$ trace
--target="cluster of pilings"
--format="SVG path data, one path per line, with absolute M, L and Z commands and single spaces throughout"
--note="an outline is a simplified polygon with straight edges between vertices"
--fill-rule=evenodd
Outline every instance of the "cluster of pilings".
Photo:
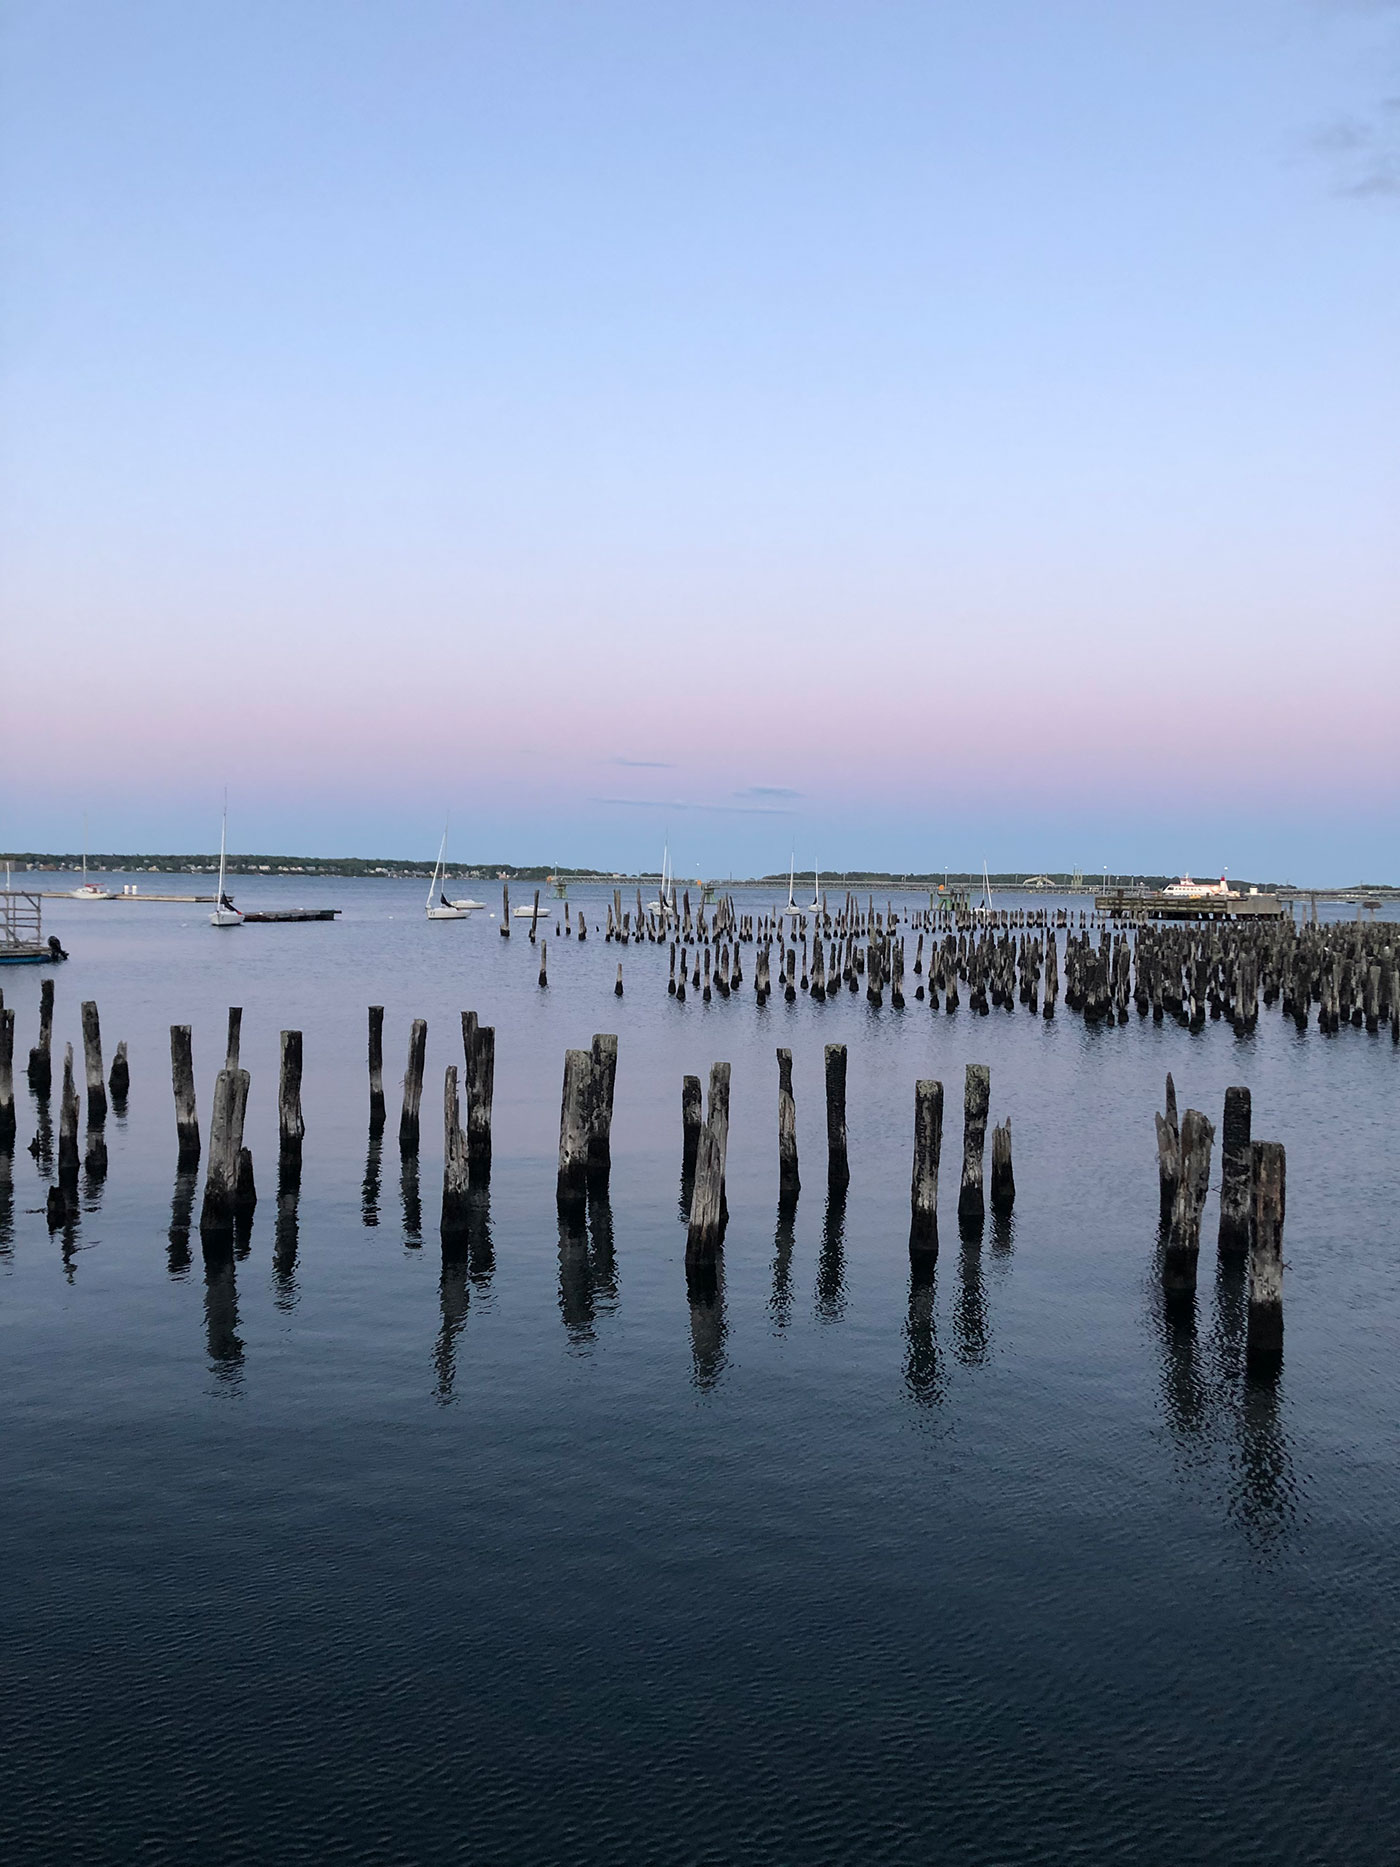
M 1255 1373 L 1272 1374 L 1281 1364 L 1283 1336 L 1283 1279 L 1282 1236 L 1285 1213 L 1286 1164 L 1283 1144 L 1253 1139 L 1250 1089 L 1237 1085 L 1226 1089 L 1223 1114 L 1218 1252 L 1223 1265 L 1248 1268 L 1246 1363 Z M 1208 1191 L 1215 1127 L 1201 1111 L 1188 1108 L 1179 1120 L 1173 1076 L 1166 1077 L 1166 1110 L 1155 1117 L 1158 1149 L 1163 1277 L 1168 1296 L 1190 1298 L 1195 1293 L 1203 1214 Z
M 76 1083 L 73 1044 L 65 1044 L 60 1093 L 55 1182 L 48 1191 L 46 1210 L 51 1230 L 70 1224 L 78 1209 L 80 1167 L 91 1183 L 101 1183 L 108 1171 L 105 1129 L 109 1109 L 120 1117 L 125 1111 L 130 1081 L 126 1041 L 118 1043 L 109 1075 L 105 1074 L 99 1013 L 96 1001 L 84 1001 L 80 1009 L 86 1112 Z M 28 1147 L 46 1171 L 55 1164 L 50 1106 L 53 1072 L 54 981 L 41 980 L 38 1042 L 29 1052 L 26 1077 L 39 1105 L 39 1128 Z M 0 1148 L 8 1152 L 14 1145 L 17 1127 L 14 1087 L 15 1010 L 6 1007 L 0 990 Z
M 729 999 L 745 981 L 744 946 L 753 946 L 752 984 L 757 1004 L 764 1005 L 775 990 L 790 1004 L 801 992 L 819 1004 L 843 990 L 902 1011 L 909 999 L 947 1013 L 1024 1009 L 1052 1020 L 1063 988 L 1064 1006 L 1093 1024 L 1124 1024 L 1134 1008 L 1140 1018 L 1171 1019 L 1194 1031 L 1221 1019 L 1242 1036 L 1256 1027 L 1261 1006 L 1277 1005 L 1304 1030 L 1316 1003 L 1318 1030 L 1331 1034 L 1349 1025 L 1376 1033 L 1387 1027 L 1400 1045 L 1400 981 L 1392 927 L 1383 922 L 1297 925 L 1291 920 L 1188 924 L 1123 923 L 1061 909 L 970 910 L 961 905 L 908 910 L 888 902 L 883 910 L 850 894 L 833 910 L 825 897 L 804 911 L 741 912 L 729 896 L 692 912 L 688 894 L 646 907 L 637 889 L 635 914 L 616 889 L 607 910 L 605 942 L 668 948 L 667 994 L 681 1004 L 694 993 L 705 1003 Z M 585 938 L 584 918 L 565 903 L 555 932 Z M 542 948 L 539 984 L 549 982 Z M 624 990 L 620 963 L 613 990 Z

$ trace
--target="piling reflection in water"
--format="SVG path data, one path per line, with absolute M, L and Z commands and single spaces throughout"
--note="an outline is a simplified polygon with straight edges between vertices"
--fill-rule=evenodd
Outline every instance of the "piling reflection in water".
M 197 1186 L 197 1174 L 191 1170 L 177 1173 L 172 1196 L 167 1259 L 169 1272 L 173 1277 L 182 1278 L 188 1274 L 191 1263 L 190 1237 Z
M 1284 1419 L 1280 1376 L 1251 1370 L 1246 1362 L 1247 1272 L 1238 1258 L 1218 1260 L 1214 1289 L 1214 1314 L 1203 1343 L 1197 1291 L 1168 1289 L 1163 1275 L 1166 1243 L 1164 1225 L 1158 1232 L 1156 1261 L 1150 1279 L 1150 1304 L 1160 1354 L 1159 1391 L 1163 1417 L 1180 1473 L 1195 1482 L 1223 1482 L 1228 1514 L 1257 1556 L 1274 1556 L 1295 1527 L 1299 1512 L 1299 1486 Z
M 300 1172 L 283 1169 L 279 1173 L 274 1241 L 273 1266 L 274 1303 L 281 1312 L 288 1313 L 295 1308 L 299 1293 L 296 1271 L 299 1240 L 299 1212 Z
M 589 1195 L 585 1217 L 573 1211 L 561 1211 L 558 1220 L 559 1252 L 559 1305 L 571 1347 L 586 1348 L 596 1339 L 596 1324 L 600 1310 L 615 1309 L 618 1291 L 613 1218 L 610 1202 L 606 1195 Z
M 953 1315 L 957 1358 L 964 1366 L 983 1365 L 990 1358 L 991 1338 L 982 1259 L 983 1220 L 979 1217 L 959 1218 L 959 1280 Z
M 468 1254 L 460 1242 L 445 1238 L 443 1242 L 440 1287 L 440 1326 L 433 1357 L 435 1376 L 434 1395 L 439 1404 L 450 1404 L 455 1400 L 456 1354 L 458 1339 L 466 1325 L 471 1296 Z
M 28 1146 L 28 1150 L 37 1162 L 39 1172 L 47 1179 L 52 1173 L 54 1164 L 53 1132 L 48 1090 L 32 1091 L 35 1103 L 36 1131 Z
M 412 1154 L 405 1154 L 401 1159 L 400 1188 L 403 1217 L 404 1243 L 411 1247 L 422 1247 L 422 1215 L 417 1156 Z
M 692 1350 L 694 1383 L 703 1392 L 710 1392 L 718 1385 L 727 1366 L 726 1342 L 727 1326 L 724 1298 L 723 1257 L 721 1251 L 711 1263 L 687 1266 L 686 1277 Z
M 771 1294 L 768 1307 L 774 1330 L 781 1333 L 790 1323 L 793 1297 L 792 1278 L 792 1262 L 795 1245 L 794 1217 L 795 1203 L 780 1200 L 775 1227 Z
M 926 1253 L 911 1260 L 908 1306 L 905 1333 L 904 1382 L 910 1396 L 919 1406 L 931 1408 L 940 1405 L 946 1396 L 947 1383 L 937 1339 L 935 1310 L 936 1282 L 935 1260 Z
M 9 1142 L 0 1146 L 0 1258 L 9 1259 L 13 1256 L 13 1224 L 14 1202 L 13 1179 L 13 1150 Z
M 818 1321 L 835 1324 L 845 1318 L 847 1297 L 845 1267 L 844 1233 L 846 1212 L 846 1190 L 844 1185 L 832 1184 L 829 1189 L 824 1212 L 821 1242 L 818 1259 L 815 1299 L 815 1311 Z
M 367 1156 L 361 1194 L 362 1221 L 366 1228 L 376 1228 L 379 1224 L 379 1207 L 383 1137 L 382 1129 L 370 1128 Z
M 239 1332 L 235 1263 L 232 1253 L 223 1248 L 211 1247 L 205 1251 L 205 1310 L 208 1354 L 211 1370 L 216 1377 L 216 1391 L 234 1393 L 241 1392 L 244 1348 Z

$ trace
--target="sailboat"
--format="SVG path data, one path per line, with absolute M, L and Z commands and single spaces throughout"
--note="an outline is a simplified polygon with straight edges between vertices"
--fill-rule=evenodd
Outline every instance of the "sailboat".
M 438 857 L 436 861 L 426 903 L 426 917 L 431 920 L 465 919 L 480 904 L 449 901 L 445 896 L 440 879 L 445 853 L 448 832 L 445 826 Z
M 785 914 L 794 918 L 798 918 L 802 912 L 795 900 L 794 886 L 795 882 L 795 857 L 790 860 L 790 877 L 788 902 L 784 911 Z
M 814 892 L 813 899 L 808 912 L 819 917 L 823 911 L 823 907 L 819 882 L 819 872 L 814 870 Z
M 991 916 L 994 911 L 992 900 L 992 895 L 986 860 L 984 856 L 984 893 L 981 905 L 975 912 L 980 916 L 986 918 Z
M 83 883 L 71 892 L 73 898 L 85 900 L 109 900 L 114 898 L 111 891 L 87 879 L 87 852 L 88 838 L 87 819 L 85 815 L 84 822 L 84 846 L 82 862 Z
M 217 904 L 214 912 L 210 917 L 210 924 L 217 928 L 237 927 L 243 923 L 243 913 L 235 908 L 225 889 L 227 804 L 225 799 L 221 828 L 220 862 Z
M 657 899 L 649 904 L 647 911 L 663 915 L 670 911 L 672 895 L 675 889 L 670 875 L 669 860 L 669 847 L 666 843 L 663 847 L 663 860 Z

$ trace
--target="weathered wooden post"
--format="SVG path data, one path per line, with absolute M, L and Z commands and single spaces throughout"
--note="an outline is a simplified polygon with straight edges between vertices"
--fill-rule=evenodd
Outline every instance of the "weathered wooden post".
M 444 1173 L 440 1232 L 445 1241 L 461 1239 L 468 1228 L 470 1169 L 467 1139 L 461 1125 L 456 1064 L 446 1067 L 444 1090 Z
M 994 1127 L 992 1135 L 992 1161 L 990 1203 L 994 1213 L 1007 1214 L 1014 1208 L 1015 1191 L 1011 1139 L 1011 1124 L 1009 1116 L 1005 1122 Z
M 466 1076 L 468 1154 L 471 1177 L 483 1185 L 490 1181 L 492 1155 L 492 1115 L 494 1084 L 494 1027 L 481 1027 L 475 1010 L 461 1014 Z
M 1251 1094 L 1249 1088 L 1237 1086 L 1226 1088 L 1222 1129 L 1220 1212 L 1218 1251 L 1224 1257 L 1242 1257 L 1249 1247 L 1252 1199 Z
M 983 1170 L 986 1129 L 990 1100 L 990 1071 L 987 1065 L 968 1064 L 965 1073 L 964 1120 L 964 1149 L 958 1212 L 959 1220 L 980 1221 L 985 1213 Z
M 708 1120 L 700 1135 L 687 1238 L 686 1263 L 688 1270 L 713 1264 L 722 1239 L 724 1224 L 724 1185 L 727 1144 L 730 1065 L 717 1061 L 711 1070 Z
M 15 1012 L 13 1008 L 0 1009 L 0 1152 L 8 1152 L 16 1134 L 16 1117 L 13 1080 L 13 1063 Z
M 1166 1114 L 1155 1114 L 1159 1169 L 1159 1188 L 1161 1212 L 1164 1219 L 1170 1214 L 1181 1178 L 1182 1162 L 1181 1140 L 1178 1122 L 1176 1094 L 1172 1076 L 1169 1072 L 1166 1079 Z
M 510 912 L 508 883 L 503 882 L 502 886 L 503 890 L 502 900 L 503 902 L 501 924 L 499 929 L 501 937 L 510 938 Z
M 699 1076 L 687 1075 L 683 1077 L 682 1096 L 683 1142 L 682 1175 L 688 1177 L 694 1174 L 702 1122 L 703 1089 Z
M 230 1007 L 228 1011 L 228 1024 L 225 1068 L 232 1071 L 240 1068 L 240 1054 L 242 1009 Z
M 191 1027 L 187 1025 L 171 1025 L 170 1030 L 172 1080 L 177 1122 L 178 1172 L 191 1172 L 198 1167 L 201 1148 L 196 1102 L 195 1079 L 192 1052 Z
M 40 1019 L 38 1043 L 29 1053 L 27 1072 L 30 1085 L 40 1096 L 47 1095 L 51 1085 L 51 1053 L 54 1006 L 54 981 L 47 978 L 41 981 L 40 1002 Z
M 108 1086 L 114 1106 L 118 1114 L 122 1113 L 129 1094 L 130 1077 L 127 1042 L 123 1039 L 118 1042 L 108 1082 Z
M 624 993 L 622 964 L 618 961 L 615 986 L 614 987 L 615 996 L 622 997 Z
M 846 1187 L 850 1179 L 847 1150 L 846 1096 L 847 1050 L 845 1045 L 827 1044 L 824 1051 L 828 1158 L 828 1187 L 839 1189 Z
M 61 1185 L 75 1189 L 79 1164 L 77 1136 L 80 1106 L 73 1075 L 73 1047 L 69 1043 L 65 1048 L 64 1068 L 61 1091 L 58 1160 L 58 1175 Z
M 1284 1145 L 1273 1142 L 1253 1142 L 1252 1147 L 1252 1220 L 1249 1265 L 1249 1292 L 1246 1333 L 1246 1366 L 1255 1375 L 1272 1376 L 1281 1364 L 1283 1341 L 1282 1287 L 1283 1283 L 1282 1237 L 1285 1214 L 1286 1166 Z
M 591 1076 L 589 1100 L 589 1129 L 587 1151 L 587 1175 L 590 1191 L 606 1193 L 610 1176 L 610 1136 L 618 1056 L 618 1039 L 616 1034 L 594 1034 L 591 1050 Z
M 82 1001 L 81 1017 L 87 1096 L 87 1119 L 89 1128 L 102 1128 L 107 1112 L 107 1100 L 103 1069 L 98 1008 L 95 1001 Z
M 779 1072 L 778 1121 L 779 1131 L 779 1205 L 791 1205 L 798 1198 L 800 1182 L 795 1126 L 795 1103 L 792 1088 L 792 1054 L 789 1048 L 778 1047 L 776 1052 Z
M 590 1109 L 593 1060 L 591 1051 L 568 1049 L 565 1054 L 557 1182 L 557 1205 L 562 1213 L 578 1213 L 586 1206 Z
M 371 1135 L 382 1132 L 386 1122 L 386 1106 L 383 1083 L 383 1038 L 384 1006 L 369 1006 L 368 1013 L 369 1122 Z
M 911 1187 L 911 1211 L 910 1250 L 912 1255 L 935 1254 L 938 1246 L 937 1201 L 943 1118 L 944 1091 L 941 1081 L 919 1079 L 915 1087 L 914 1154 Z
M 250 1078 L 244 1069 L 221 1069 L 216 1080 L 210 1124 L 209 1155 L 200 1221 L 200 1233 L 207 1246 L 231 1242 L 237 1201 L 240 1163 L 243 1155 L 242 1138 Z
M 403 1086 L 403 1101 L 399 1133 L 400 1154 L 417 1156 L 420 1136 L 420 1108 L 425 1062 L 427 1024 L 423 1019 L 415 1019 L 412 1024 L 406 1069 Z
M 299 1179 L 305 1128 L 301 1106 L 301 1086 L 303 1063 L 303 1036 L 300 1030 L 283 1030 L 280 1035 L 280 1061 L 278 1107 L 279 1117 L 279 1179 Z
M 1201 1219 L 1207 1192 L 1214 1132 L 1213 1124 L 1199 1111 L 1187 1109 L 1181 1123 L 1181 1174 L 1173 1201 L 1164 1262 L 1165 1281 L 1169 1289 L 1182 1292 L 1195 1290 Z
M 548 987 L 547 971 L 547 941 L 541 940 L 540 945 L 540 960 L 538 976 L 538 985 L 542 990 Z

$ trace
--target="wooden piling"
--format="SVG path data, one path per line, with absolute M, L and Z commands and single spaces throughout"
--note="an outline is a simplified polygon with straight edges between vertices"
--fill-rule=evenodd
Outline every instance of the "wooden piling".
M 682 1094 L 683 1142 L 682 1176 L 689 1176 L 694 1174 L 703 1117 L 703 1089 L 699 1076 L 687 1075 L 683 1077 Z
M 1220 1215 L 1218 1250 L 1222 1257 L 1243 1257 L 1249 1250 L 1252 1199 L 1251 1094 L 1247 1087 L 1228 1087 L 1225 1092 L 1222 1133 Z
M 77 1140 L 80 1106 L 73 1073 L 73 1047 L 69 1043 L 65 1048 L 65 1055 L 60 1104 L 59 1144 L 58 1149 L 58 1175 L 60 1183 L 70 1188 L 76 1188 L 79 1161 Z
M 480 1026 L 475 1010 L 461 1014 L 466 1076 L 468 1156 L 472 1178 L 482 1184 L 490 1181 L 492 1155 L 492 1118 L 494 1083 L 494 1027 Z
M 123 1039 L 118 1042 L 108 1082 L 108 1086 L 113 1103 L 120 1114 L 129 1094 L 130 1077 L 127 1042 Z
M 542 990 L 548 987 L 547 969 L 547 941 L 541 940 L 540 945 L 540 960 L 538 976 L 538 985 Z
M 510 911 L 508 883 L 503 882 L 502 907 L 501 925 L 499 930 L 501 937 L 509 939 L 510 935 Z
M 935 1254 L 938 1246 L 937 1201 L 943 1118 L 944 1090 L 941 1081 L 921 1079 L 915 1085 L 914 1154 L 911 1187 L 911 1211 L 910 1250 L 913 1255 Z
M 622 964 L 618 961 L 614 990 L 615 996 L 622 997 L 624 993 Z
M 196 1100 L 195 1079 L 192 1052 L 191 1027 L 187 1025 L 171 1025 L 170 1033 L 172 1080 L 177 1122 L 178 1168 L 179 1172 L 192 1172 L 199 1164 L 201 1149 Z
M 595 1192 L 606 1192 L 610 1176 L 610 1137 L 618 1056 L 618 1039 L 616 1034 L 602 1033 L 593 1035 L 591 1051 L 591 1075 L 589 1101 L 589 1129 L 587 1151 L 587 1174 L 589 1189 Z
M 839 1189 L 846 1187 L 850 1179 L 847 1148 L 846 1099 L 847 1050 L 845 1045 L 827 1044 L 824 1051 L 829 1187 Z
M 280 1035 L 280 1060 L 278 1106 L 279 1120 L 279 1178 L 299 1177 L 305 1128 L 301 1106 L 301 1087 L 303 1063 L 303 1036 L 300 1030 L 283 1030 Z
M 38 1042 L 29 1052 L 27 1072 L 30 1085 L 39 1095 L 47 1095 L 51 1085 L 51 1054 L 54 1007 L 54 981 L 46 978 L 40 982 L 40 1018 Z
M 242 1139 L 249 1083 L 248 1071 L 225 1068 L 217 1076 L 210 1122 L 209 1153 L 199 1229 L 207 1245 L 231 1241 L 237 1200 L 240 1162 L 243 1152 Z
M 1166 1113 L 1154 1115 L 1158 1150 L 1160 1207 L 1164 1219 L 1170 1214 L 1181 1177 L 1181 1139 L 1178 1123 L 1176 1094 L 1172 1076 L 1169 1072 L 1166 1079 Z
M 713 1264 L 723 1236 L 725 1203 L 724 1188 L 728 1127 L 730 1067 L 727 1062 L 716 1062 L 711 1069 L 708 1119 L 700 1135 L 687 1238 L 686 1263 L 688 1270 Z
M 425 1062 L 427 1025 L 423 1019 L 413 1020 L 403 1087 L 403 1101 L 399 1133 L 400 1152 L 404 1156 L 417 1156 L 420 1137 L 420 1108 Z
M 965 1074 L 963 1160 L 958 1209 L 959 1220 L 980 1221 L 985 1213 L 983 1170 L 986 1129 L 990 1100 L 990 1071 L 988 1065 L 968 1064 Z
M 14 1097 L 13 1064 L 15 1013 L 13 1008 L 0 1009 L 0 1152 L 8 1152 L 15 1138 L 17 1122 Z
M 779 1204 L 791 1204 L 799 1196 L 800 1180 L 795 1127 L 795 1102 L 792 1089 L 792 1054 L 789 1048 L 779 1047 L 776 1052 L 779 1072 L 778 1119 L 779 1135 Z
M 557 1184 L 557 1204 L 562 1212 L 579 1212 L 586 1206 L 591 1089 L 593 1061 L 591 1051 L 568 1049 L 565 1054 L 560 1130 Z
M 440 1231 L 444 1240 L 455 1240 L 465 1236 L 468 1226 L 470 1167 L 467 1138 L 461 1126 L 457 1066 L 449 1065 L 445 1072 L 444 1095 L 444 1164 L 442 1205 Z
M 242 1008 L 230 1007 L 228 1011 L 227 1043 L 226 1050 L 225 1068 L 232 1071 L 240 1067 L 241 1026 Z
M 530 924 L 530 941 L 532 945 L 536 942 L 536 932 L 539 915 L 540 892 L 537 887 L 534 891 L 533 906 Z
M 82 1001 L 81 1017 L 87 1096 L 87 1120 L 89 1128 L 101 1128 L 105 1122 L 107 1111 L 107 1097 L 103 1069 L 98 1008 L 95 1001 Z
M 1252 1142 L 1252 1218 L 1249 1263 L 1249 1290 L 1246 1336 L 1246 1365 L 1253 1375 L 1274 1375 L 1281 1362 L 1283 1342 L 1283 1278 L 1282 1237 L 1285 1214 L 1286 1166 L 1284 1145 L 1273 1142 Z
M 383 1038 L 384 1006 L 369 1006 L 368 1011 L 368 1035 L 369 1121 L 371 1134 L 380 1133 L 386 1124 L 386 1106 L 383 1083 Z
M 1188 1109 L 1182 1119 L 1180 1132 L 1181 1152 L 1181 1173 L 1173 1201 L 1164 1262 L 1165 1277 L 1169 1290 L 1186 1291 L 1195 1289 L 1201 1219 L 1208 1187 L 1214 1127 L 1200 1111 Z
M 993 1213 L 1008 1214 L 1014 1206 L 1015 1188 L 1012 1159 L 1011 1124 L 1009 1116 L 1005 1122 L 994 1127 L 992 1135 L 992 1159 L 990 1201 Z

